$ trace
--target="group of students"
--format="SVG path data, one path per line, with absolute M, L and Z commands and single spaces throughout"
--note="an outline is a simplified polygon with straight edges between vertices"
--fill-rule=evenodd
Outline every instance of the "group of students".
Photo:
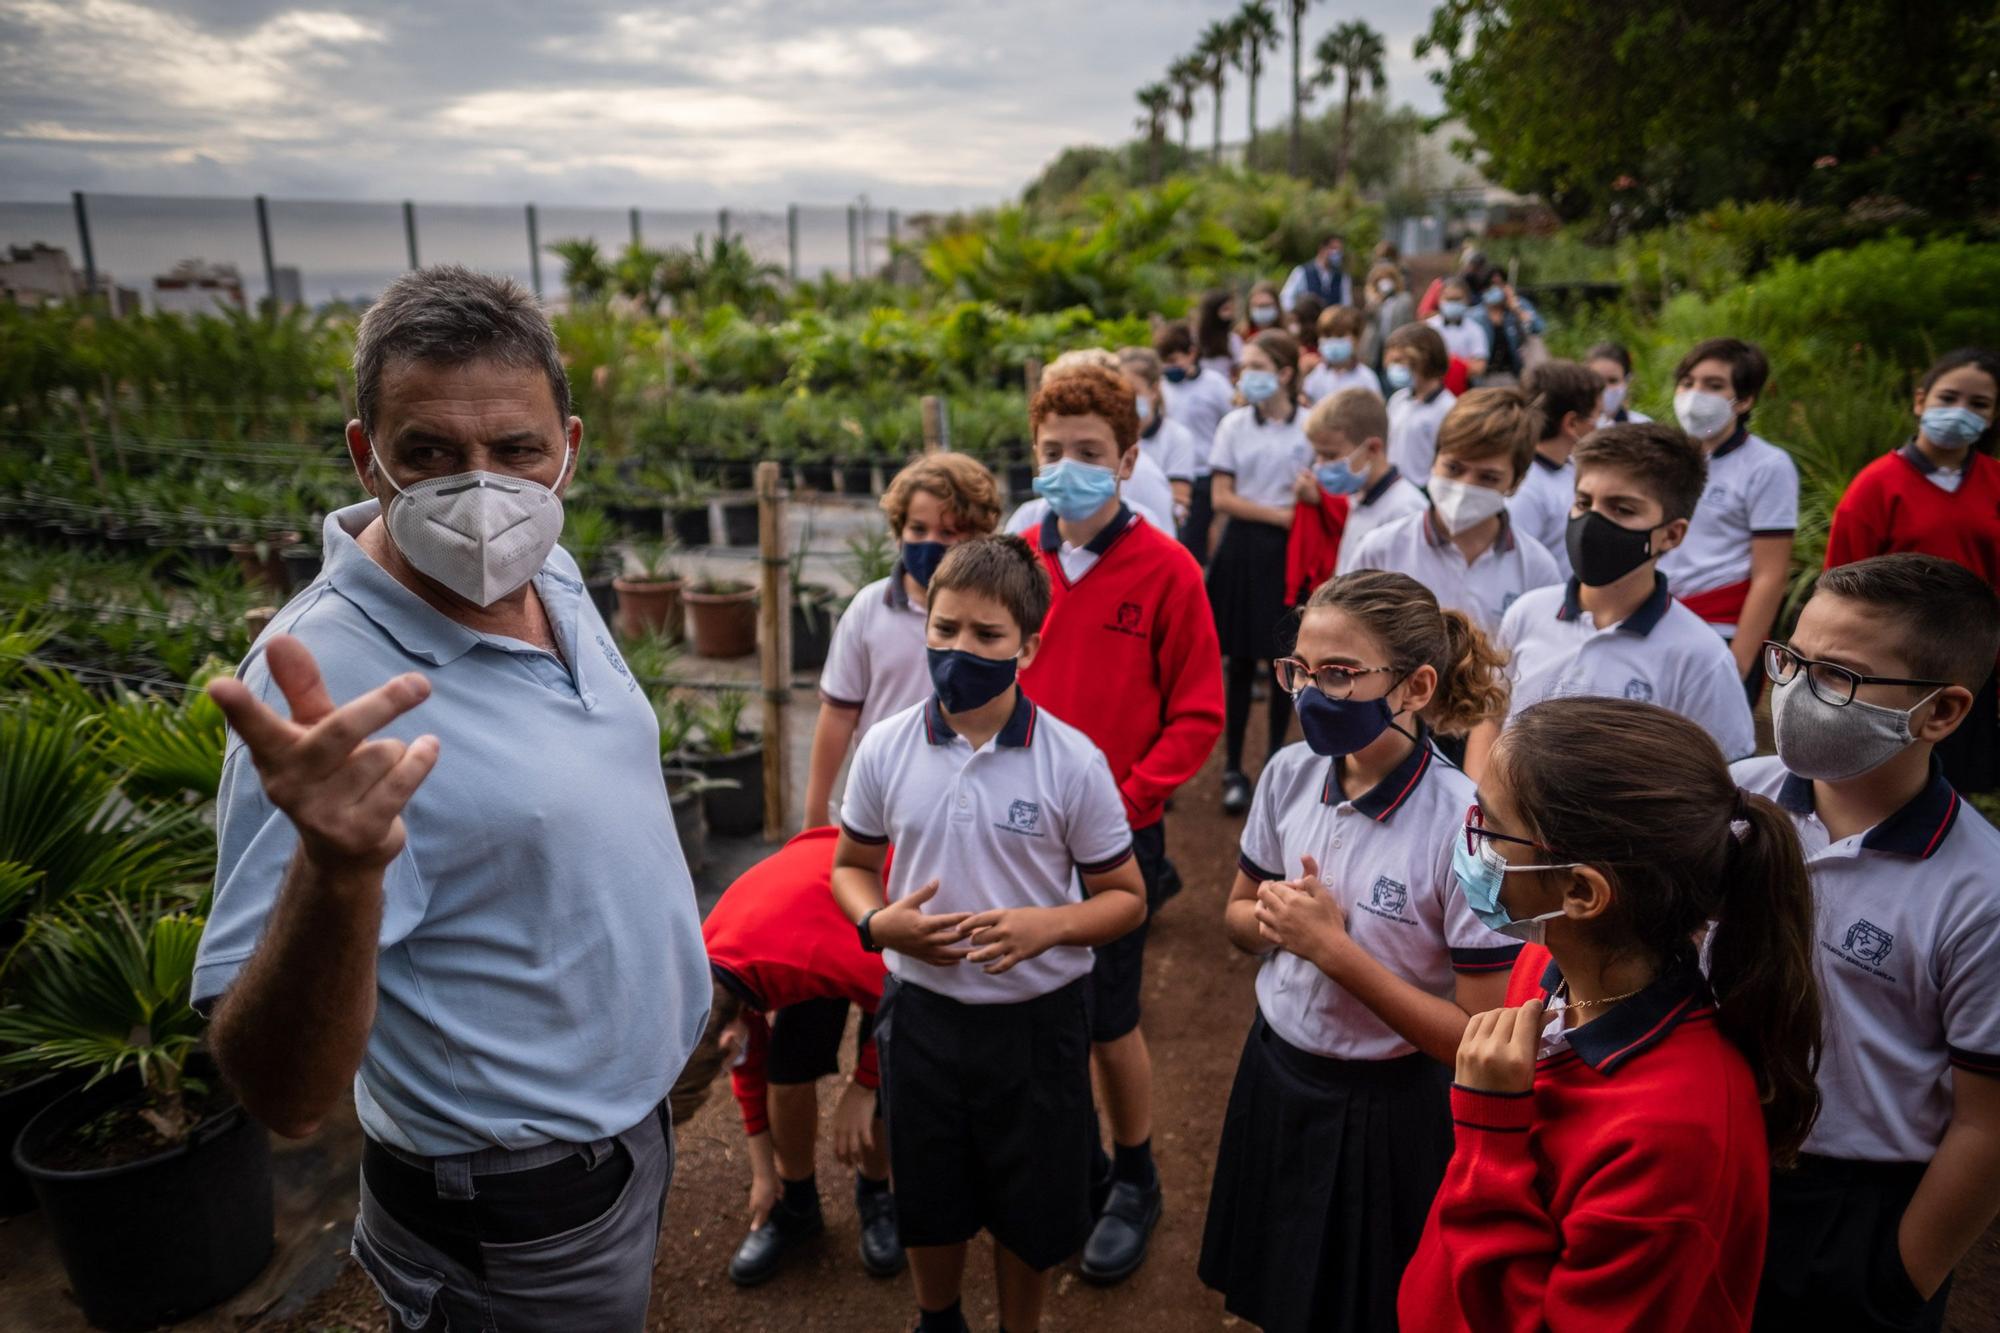
M 994 1240 L 1001 1327 L 1036 1327 L 1050 1268 L 1077 1255 L 1089 1280 L 1115 1283 L 1137 1270 L 1164 1197 L 1151 1157 L 1151 1058 L 1139 1023 L 1145 923 L 1178 887 L 1163 831 L 1172 794 L 1225 742 L 1224 809 L 1246 815 L 1223 935 L 1257 958 L 1256 1007 L 1224 1113 L 1199 1274 L 1234 1314 L 1266 1329 L 1941 1327 L 1951 1270 L 2000 1207 L 2000 835 L 1960 798 L 1992 786 L 2000 652 L 1999 359 L 1954 353 L 1922 379 L 1912 440 L 1862 473 L 1835 514 L 1828 566 L 1789 636 L 1772 641 L 1797 519 L 1797 475 L 1785 453 L 1748 428 L 1769 372 L 1753 345 L 1713 338 L 1674 371 L 1677 427 L 1645 421 L 1627 405 L 1632 366 L 1621 348 L 1535 366 L 1520 387 L 1444 387 L 1448 355 L 1438 330 L 1400 328 L 1386 341 L 1392 396 L 1346 387 L 1309 402 L 1291 335 L 1272 327 L 1216 366 L 1187 325 L 1162 327 L 1152 348 L 1068 356 L 1052 365 L 1029 409 L 1040 503 L 1026 536 L 995 535 L 1001 496 L 977 462 L 932 454 L 909 465 L 883 502 L 902 558 L 888 579 L 861 589 L 836 629 L 813 746 L 808 830 L 725 892 L 704 930 L 716 973 L 709 1032 L 674 1092 L 678 1119 L 727 1063 L 751 1138 L 753 1229 L 731 1264 L 739 1283 L 767 1279 L 819 1227 L 813 1083 L 836 1068 L 847 1006 L 865 1011 L 853 1082 L 834 1116 L 837 1154 L 856 1168 L 863 1263 L 914 1274 L 918 1329 L 965 1328 L 959 1300 L 965 1246 L 983 1229 Z M 1269 690 L 1267 759 L 1253 783 L 1243 737 L 1256 690 Z M 1144 516 L 1129 496 L 1150 461 L 1169 483 L 1169 515 Z M 1769 687 L 1777 755 L 1756 758 L 1752 706 Z

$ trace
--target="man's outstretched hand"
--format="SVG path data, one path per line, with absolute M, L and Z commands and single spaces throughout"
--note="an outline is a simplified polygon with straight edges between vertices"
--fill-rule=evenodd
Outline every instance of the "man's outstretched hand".
M 422 674 L 404 673 L 336 710 L 310 651 L 295 637 L 278 634 L 266 647 L 267 666 L 290 706 L 289 720 L 258 700 L 246 686 L 231 677 L 211 681 L 207 690 L 247 747 L 269 799 L 291 820 L 300 835 L 302 855 L 323 869 L 368 872 L 385 868 L 402 851 L 406 835 L 401 812 L 438 760 L 439 741 L 429 734 L 408 743 L 392 738 L 368 738 L 428 697 L 430 685 Z

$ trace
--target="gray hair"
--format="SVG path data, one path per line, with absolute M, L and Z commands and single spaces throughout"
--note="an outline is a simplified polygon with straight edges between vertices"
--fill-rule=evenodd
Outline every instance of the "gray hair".
M 541 370 L 548 379 L 559 422 L 566 424 L 572 411 L 570 389 L 551 324 L 535 298 L 512 279 L 478 273 L 457 264 L 421 267 L 396 279 L 365 313 L 357 329 L 353 362 L 358 416 L 364 431 L 373 431 L 383 373 L 393 363 L 404 360 L 443 366 L 458 366 L 480 360 L 493 360 L 514 368 Z

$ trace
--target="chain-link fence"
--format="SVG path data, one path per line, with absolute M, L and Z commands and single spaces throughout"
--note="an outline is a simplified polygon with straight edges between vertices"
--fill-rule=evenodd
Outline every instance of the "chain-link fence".
M 228 304 L 255 310 L 264 299 L 315 306 L 332 301 L 366 302 L 402 272 L 420 263 L 458 262 L 483 271 L 508 274 L 551 299 L 561 297 L 562 263 L 548 248 L 558 241 L 591 238 L 608 259 L 635 240 L 655 249 L 684 248 L 723 237 L 746 244 L 757 261 L 775 266 L 795 281 L 874 275 L 888 267 L 901 225 L 898 211 L 873 207 L 793 205 L 781 211 L 480 205 L 280 199 L 146 196 L 79 192 L 68 202 L 0 202 L 0 298 L 35 303 L 98 293 L 116 309 L 202 310 Z

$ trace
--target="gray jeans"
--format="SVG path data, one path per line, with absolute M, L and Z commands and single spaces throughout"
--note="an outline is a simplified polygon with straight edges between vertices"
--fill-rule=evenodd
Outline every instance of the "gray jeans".
M 651 1290 L 653 1265 L 675 1154 L 663 1114 L 650 1116 L 615 1137 L 631 1156 L 632 1172 L 614 1204 L 599 1217 L 556 1235 L 521 1243 L 479 1244 L 480 1272 L 413 1234 L 375 1200 L 364 1177 L 351 1255 L 370 1276 L 398 1328 L 436 1333 L 525 1333 L 544 1330 L 643 1330 Z M 441 1198 L 472 1198 L 481 1177 L 545 1165 L 567 1152 L 594 1156 L 611 1150 L 613 1139 L 589 1145 L 550 1145 L 513 1154 L 494 1150 L 462 1158 L 432 1159 Z

